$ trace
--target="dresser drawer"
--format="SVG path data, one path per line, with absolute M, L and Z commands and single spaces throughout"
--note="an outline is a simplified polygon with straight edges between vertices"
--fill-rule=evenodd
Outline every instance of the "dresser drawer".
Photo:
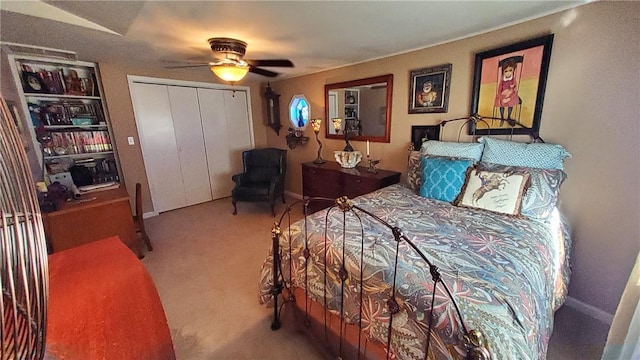
M 342 190 L 340 174 L 326 169 L 303 167 L 303 196 L 316 197 L 324 197 L 335 198 L 341 196 Z
M 347 197 L 352 198 L 372 192 L 380 188 L 380 180 L 375 178 L 360 177 L 355 175 L 345 174 L 344 179 L 344 192 Z
M 399 182 L 401 173 L 393 171 L 380 170 L 376 173 L 369 173 L 366 168 L 358 167 L 351 169 L 345 169 L 335 162 L 327 162 L 323 164 L 302 163 L 303 196 L 312 197 L 323 197 L 333 199 L 342 196 L 346 196 L 352 198 L 372 192 L 386 186 Z M 330 206 L 332 202 L 315 202 L 309 205 L 310 213 Z

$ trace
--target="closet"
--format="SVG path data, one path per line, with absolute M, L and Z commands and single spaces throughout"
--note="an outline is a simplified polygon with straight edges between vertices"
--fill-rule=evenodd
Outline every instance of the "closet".
M 194 86 L 190 83 L 170 84 L 152 83 L 145 79 L 129 76 L 129 83 L 141 148 L 155 212 L 162 212 L 230 196 L 233 185 L 231 178 L 233 174 L 242 172 L 241 152 L 253 147 L 252 127 L 249 112 L 248 89 L 225 89 Z

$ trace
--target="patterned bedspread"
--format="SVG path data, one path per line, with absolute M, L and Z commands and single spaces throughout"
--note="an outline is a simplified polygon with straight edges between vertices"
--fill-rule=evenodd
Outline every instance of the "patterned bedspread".
M 560 220 L 545 223 L 457 207 L 450 204 L 420 197 L 407 188 L 395 185 L 355 199 L 353 203 L 373 213 L 401 230 L 441 270 L 443 279 L 457 300 L 467 328 L 481 330 L 485 335 L 494 359 L 545 359 L 553 324 L 553 312 L 564 301 L 569 274 L 568 263 L 569 238 Z M 386 303 L 391 295 L 396 244 L 390 231 L 369 216 L 361 216 L 364 232 L 363 241 L 358 218 L 347 213 L 346 234 L 343 238 L 343 213 L 335 207 L 328 215 L 326 269 L 326 306 L 339 315 L 341 296 L 340 270 L 344 245 L 346 270 L 348 275 L 344 292 L 344 315 L 348 322 L 357 324 L 359 316 L 360 266 L 363 257 L 362 276 L 364 280 L 362 324 L 365 335 L 386 345 L 389 313 Z M 428 267 L 409 245 L 401 242 L 396 279 L 396 300 L 402 310 L 394 316 L 391 351 L 398 359 L 423 359 L 426 335 L 433 285 Z M 305 227 L 302 220 L 283 230 L 281 241 L 284 277 L 289 281 L 289 233 L 292 246 L 292 285 L 302 288 L 308 287 L 310 298 L 325 303 L 324 227 L 327 210 L 308 216 L 306 230 L 310 254 L 306 280 L 304 267 Z M 440 286 L 435 295 L 434 317 L 429 359 L 463 359 L 460 337 L 461 331 L 453 305 Z M 266 303 L 271 299 L 272 259 L 271 253 L 263 264 L 259 295 L 260 303 Z M 361 254 L 361 241 L 365 249 Z

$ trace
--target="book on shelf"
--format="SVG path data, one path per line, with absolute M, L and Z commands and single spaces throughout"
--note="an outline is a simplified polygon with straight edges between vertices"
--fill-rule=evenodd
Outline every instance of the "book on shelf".
M 42 81 L 46 88 L 48 94 L 64 94 L 66 90 L 64 79 L 62 73 L 62 69 L 52 71 L 48 71 L 43 69 L 38 73 Z
M 70 162 L 67 160 L 53 160 L 46 165 L 48 174 L 55 174 L 69 172 L 74 173 L 74 168 L 83 168 L 82 174 L 86 177 L 79 184 L 84 185 L 88 184 L 95 185 L 111 182 L 120 182 L 115 159 L 111 158 L 98 158 L 88 157 L 86 158 L 75 159 Z
M 107 130 L 99 130 L 97 131 L 61 131 L 51 132 L 51 145 L 48 147 L 58 155 L 77 154 L 103 152 L 108 152 L 113 150 L 110 137 Z

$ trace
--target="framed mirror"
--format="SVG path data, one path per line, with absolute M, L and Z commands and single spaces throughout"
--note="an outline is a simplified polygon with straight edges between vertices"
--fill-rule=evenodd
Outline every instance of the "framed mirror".
M 393 82 L 393 74 L 379 76 L 325 85 L 325 108 L 326 114 L 325 137 L 331 139 L 343 139 L 347 130 L 349 140 L 380 142 L 390 142 L 391 105 Z M 340 129 L 336 131 L 333 126 L 329 126 L 334 118 L 342 118 Z

